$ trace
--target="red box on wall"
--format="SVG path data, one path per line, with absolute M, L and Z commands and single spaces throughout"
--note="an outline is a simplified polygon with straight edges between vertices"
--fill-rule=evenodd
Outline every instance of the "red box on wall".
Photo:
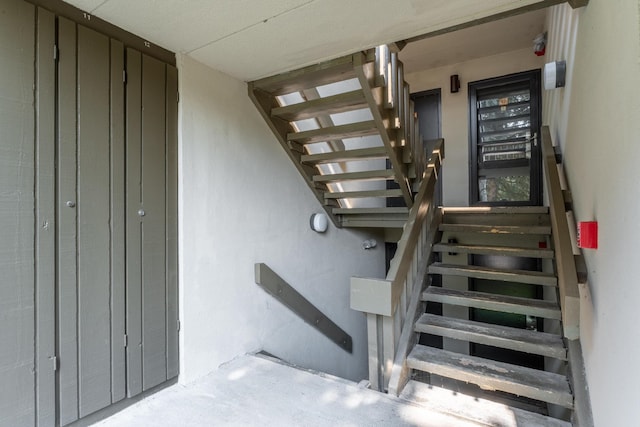
M 579 248 L 597 249 L 598 245 L 598 223 L 595 221 L 589 221 L 585 222 L 578 222 L 577 239 L 577 243 Z

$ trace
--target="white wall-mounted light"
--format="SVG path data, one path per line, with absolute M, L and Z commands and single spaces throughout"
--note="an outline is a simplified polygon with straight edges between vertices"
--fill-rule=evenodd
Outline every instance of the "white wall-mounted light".
M 544 73 L 543 77 L 545 90 L 551 90 L 556 88 L 565 87 L 566 69 L 566 61 L 562 61 L 556 61 L 545 64 L 544 69 Z
M 375 248 L 377 245 L 377 241 L 374 239 L 368 239 L 363 242 L 363 249 L 367 250 Z
M 328 221 L 327 216 L 323 213 L 313 213 L 310 218 L 310 226 L 313 231 L 320 233 L 325 233 L 328 228 Z

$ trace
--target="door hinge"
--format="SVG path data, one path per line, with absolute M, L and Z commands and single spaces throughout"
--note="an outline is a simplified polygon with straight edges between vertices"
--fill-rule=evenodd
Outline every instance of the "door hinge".
M 57 61 L 59 57 L 59 50 L 57 45 L 55 43 L 53 46 L 53 57 L 54 61 Z
M 53 371 L 57 371 L 58 369 L 58 360 L 57 356 L 52 356 L 50 358 L 52 362 Z
M 128 335 L 125 334 L 123 338 L 123 342 L 125 349 L 128 345 Z
M 126 84 L 127 82 L 127 74 L 126 70 L 123 70 L 122 75 L 123 83 Z
M 179 318 L 177 321 L 177 331 L 180 331 L 181 327 L 181 324 Z
M 177 103 L 181 102 L 180 101 L 180 93 L 178 90 L 177 95 Z

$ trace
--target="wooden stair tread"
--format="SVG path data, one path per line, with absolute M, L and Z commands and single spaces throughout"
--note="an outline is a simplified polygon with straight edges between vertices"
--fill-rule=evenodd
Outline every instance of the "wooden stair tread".
M 458 391 L 454 393 L 450 390 L 420 382 L 415 380 L 410 380 L 403 389 L 399 397 L 404 400 L 430 409 L 453 414 L 458 417 L 488 426 L 531 427 L 571 427 L 571 423 L 490 400 L 464 394 Z
M 559 359 L 567 361 L 567 352 L 561 337 L 553 334 L 484 323 L 467 320 L 451 318 L 432 314 L 423 314 L 415 326 L 415 331 L 465 341 L 525 352 Z
M 417 344 L 407 358 L 407 364 L 411 368 L 458 380 L 478 384 L 482 389 L 498 390 L 555 404 L 571 409 L 573 408 L 573 397 L 566 377 L 561 375 L 520 366 L 480 358 L 475 356 L 465 355 L 429 347 Z
M 335 214 L 346 215 L 374 214 L 409 214 L 409 209 L 405 207 L 382 207 L 380 208 L 333 208 L 331 212 Z
M 551 235 L 551 226 L 510 226 L 488 225 L 455 224 L 448 224 L 444 223 L 439 225 L 439 230 L 445 232 L 458 232 L 481 233 L 501 235 L 517 234 Z
M 350 191 L 344 192 L 328 192 L 324 193 L 325 199 L 332 199 L 355 198 L 378 197 L 401 197 L 403 193 L 398 189 L 383 189 L 379 190 Z
M 391 169 L 386 169 L 382 170 L 377 170 L 341 173 L 321 175 L 317 175 L 313 176 L 313 182 L 334 182 L 358 180 L 363 181 L 386 180 L 390 180 L 395 178 L 395 172 Z
M 545 206 L 476 206 L 472 207 L 441 207 L 443 215 L 450 214 L 465 214 L 480 215 L 484 214 L 488 215 L 493 214 L 549 214 L 549 209 Z
M 306 155 L 302 155 L 300 159 L 302 163 L 316 164 L 327 163 L 335 163 L 352 160 L 359 160 L 382 159 L 387 158 L 388 156 L 386 149 L 383 145 L 378 147 L 374 147 L 359 149 L 313 154 Z
M 309 144 L 326 141 L 338 140 L 380 134 L 375 121 L 365 121 L 342 125 L 326 127 L 305 131 L 289 133 L 287 136 L 287 141 L 295 141 L 301 144 Z
M 471 277 L 481 279 L 505 281 L 511 282 L 550 286 L 557 286 L 557 278 L 551 274 L 537 271 L 496 269 L 481 266 L 446 264 L 436 262 L 429 265 L 429 273 L 456 276 Z
M 368 108 L 368 104 L 362 89 L 353 91 L 316 99 L 286 106 L 273 108 L 271 111 L 271 117 L 279 117 L 288 121 L 294 121 L 303 120 L 320 116 L 333 114 L 360 109 Z
M 508 296 L 474 291 L 462 291 L 429 286 L 422 295 L 422 300 L 447 304 L 498 311 L 548 318 L 549 319 L 561 320 L 561 312 L 557 303 L 553 302 L 535 299 Z
M 306 67 L 278 75 L 257 80 L 251 83 L 252 87 L 265 91 L 275 96 L 282 95 L 324 85 L 357 77 L 354 67 L 354 60 L 357 55 L 365 56 L 361 54 L 350 55 Z
M 550 249 L 526 248 L 522 247 L 502 246 L 474 245 L 439 243 L 434 245 L 433 250 L 436 252 L 461 253 L 466 254 L 493 255 L 524 257 L 547 259 L 552 259 L 555 253 Z

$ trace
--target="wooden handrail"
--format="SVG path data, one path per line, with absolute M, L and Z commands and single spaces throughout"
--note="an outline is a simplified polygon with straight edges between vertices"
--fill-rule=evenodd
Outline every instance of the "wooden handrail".
M 255 282 L 282 304 L 297 315 L 305 322 L 315 328 L 329 339 L 349 353 L 353 352 L 352 337 L 342 329 L 317 308 L 309 301 L 264 263 L 256 263 L 254 268 L 255 272 Z
M 396 255 L 392 260 L 387 276 L 387 280 L 393 281 L 392 303 L 395 308 L 399 300 L 399 294 L 402 289 L 402 285 L 407 278 L 411 264 L 415 247 L 419 236 L 432 203 L 437 176 L 441 165 L 443 150 L 443 140 L 440 139 L 432 151 L 432 155 L 426 172 L 419 189 L 418 193 L 415 198 L 414 206 L 411 210 L 401 238 L 398 242 Z
M 579 327 L 580 315 L 580 299 L 575 259 L 573 254 L 571 240 L 565 207 L 565 203 L 556 160 L 556 154 L 553 147 L 549 126 L 543 126 L 541 143 L 545 184 L 548 194 L 554 247 L 556 256 L 556 264 L 558 280 L 560 307 L 561 305 L 564 336 L 570 340 L 579 339 L 580 335 Z
M 401 332 L 408 321 L 414 323 L 414 310 L 408 309 L 409 302 L 415 300 L 414 295 L 418 288 L 422 289 L 427 265 L 435 235 L 431 226 L 434 212 L 438 212 L 433 205 L 434 190 L 444 153 L 444 140 L 438 140 L 431 154 L 428 167 L 421 182 L 420 187 L 397 247 L 396 254 L 391 263 L 389 271 L 385 280 L 353 277 L 351 281 L 351 308 L 367 313 L 369 345 L 369 379 L 373 388 L 383 391 L 389 382 Z

